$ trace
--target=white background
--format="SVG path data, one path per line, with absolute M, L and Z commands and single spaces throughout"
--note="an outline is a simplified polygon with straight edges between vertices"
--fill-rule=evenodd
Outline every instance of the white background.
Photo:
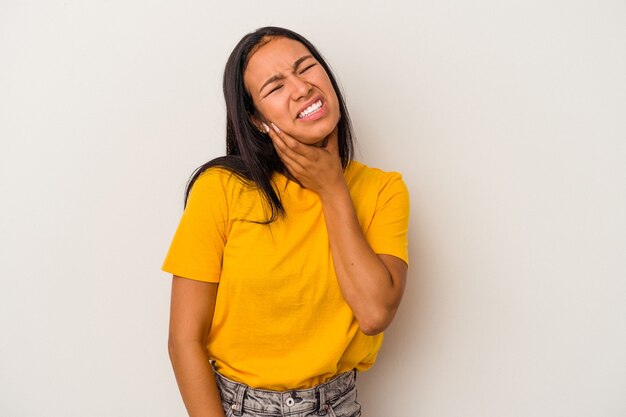
M 292 28 L 309 38 L 328 59 L 342 83 L 360 144 L 358 159 L 371 166 L 402 172 L 411 192 L 410 275 L 406 295 L 374 369 L 359 375 L 360 400 L 368 417 L 624 417 L 626 408 L 626 5 L 622 0 L 390 1 L 154 1 L 32 1 L 0 0 L 0 267 L 0 415 L 8 417 L 185 416 L 166 353 L 170 277 L 159 269 L 182 210 L 184 184 L 194 167 L 224 153 L 224 104 L 221 92 L 221 75 L 227 56 L 241 36 L 258 27 L 271 24 Z

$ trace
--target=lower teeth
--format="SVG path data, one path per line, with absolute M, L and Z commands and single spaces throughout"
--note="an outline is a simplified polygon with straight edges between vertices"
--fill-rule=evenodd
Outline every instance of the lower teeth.
M 309 113 L 305 115 L 301 116 L 301 118 L 304 118 L 312 114 L 316 113 L 319 109 L 319 108 L 315 110 L 314 110 Z

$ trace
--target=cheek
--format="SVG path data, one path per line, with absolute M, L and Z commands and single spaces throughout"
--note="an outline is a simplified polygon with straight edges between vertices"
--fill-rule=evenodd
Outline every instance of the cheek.
M 289 110 L 284 101 L 278 100 L 266 100 L 266 102 L 259 108 L 262 114 L 269 120 L 275 120 L 277 121 L 289 117 Z
M 328 95 L 333 98 L 332 99 L 335 103 L 337 107 L 338 110 L 339 108 L 339 102 L 338 97 L 334 88 L 333 87 L 331 82 L 329 78 L 328 80 L 327 78 L 326 89 L 329 92 Z
M 261 103 L 255 103 L 256 110 L 262 117 L 266 119 L 271 120 L 272 114 L 272 107 L 268 105 L 269 104 L 265 102 Z

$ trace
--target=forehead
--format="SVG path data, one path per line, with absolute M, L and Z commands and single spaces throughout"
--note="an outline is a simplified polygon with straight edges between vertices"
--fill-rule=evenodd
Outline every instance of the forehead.
M 269 78 L 280 73 L 286 73 L 290 71 L 294 62 L 303 56 L 310 54 L 310 51 L 301 43 L 291 39 L 279 37 L 271 40 L 256 50 L 249 58 L 247 66 L 244 72 L 244 81 L 249 89 L 254 86 L 259 85 Z

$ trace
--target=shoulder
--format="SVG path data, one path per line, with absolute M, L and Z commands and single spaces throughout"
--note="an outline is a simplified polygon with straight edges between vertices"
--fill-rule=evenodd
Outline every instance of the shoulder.
M 350 186 L 359 188 L 364 187 L 374 187 L 380 190 L 389 187 L 398 187 L 406 189 L 406 186 L 401 173 L 394 171 L 385 171 L 378 168 L 368 166 L 360 162 L 353 160 L 346 169 L 346 180 Z
M 196 179 L 191 186 L 187 201 L 187 205 L 206 207 L 207 206 L 216 206 L 229 207 L 237 201 L 244 191 L 249 188 L 249 182 L 229 169 L 223 167 L 213 166 L 203 171 Z
M 240 189 L 249 185 L 249 182 L 236 173 L 224 167 L 215 166 L 207 169 L 201 173 L 193 184 L 192 190 L 197 189 L 203 190 L 206 189 L 218 189 L 229 190 Z

